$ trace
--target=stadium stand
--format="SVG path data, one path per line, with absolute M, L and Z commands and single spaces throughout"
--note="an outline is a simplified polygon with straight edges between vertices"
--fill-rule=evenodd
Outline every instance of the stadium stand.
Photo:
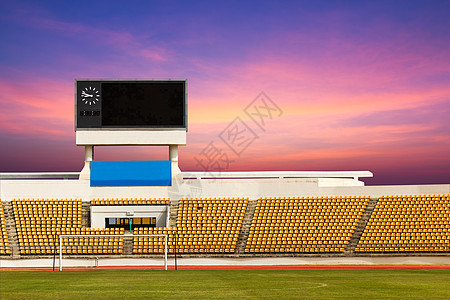
M 299 253 L 344 252 L 359 220 L 369 201 L 369 197 L 322 197 L 260 198 L 258 201 L 245 250 L 246 253 Z
M 170 205 L 170 199 L 168 198 L 124 198 L 107 199 L 103 198 L 98 198 L 96 199 L 92 199 L 91 201 L 91 205 L 96 206 L 105 206 L 126 205 Z
M 10 255 L 11 253 L 10 247 L 9 245 L 8 238 L 6 230 L 5 213 L 4 215 L 3 205 L 0 200 L 0 227 L 1 225 L 0 232 L 0 255 Z
M 115 230 L 82 228 L 82 213 L 81 208 L 82 204 L 80 199 L 13 199 L 12 203 L 18 238 L 20 253 L 23 255 L 45 255 L 59 253 L 59 235 L 99 235 L 99 237 L 71 237 L 63 238 L 63 253 L 70 254 L 118 254 L 122 253 L 123 243 L 123 237 L 105 237 L 101 238 L 101 234 L 123 234 L 123 230 Z
M 355 252 L 363 253 L 370 252 L 445 252 L 450 251 L 450 198 L 448 194 L 446 195 L 434 195 L 384 196 L 380 198 L 356 248 Z
M 135 229 L 134 234 L 168 234 L 169 242 L 168 251 L 187 254 L 210 253 L 234 253 L 248 202 L 248 198 L 202 198 L 198 199 L 180 199 L 178 209 L 178 215 L 176 228 L 152 229 Z M 135 237 L 133 253 L 162 253 L 164 237 Z
M 82 201 L 78 199 L 14 199 L 6 206 L 0 206 L 0 221 L 1 225 L 0 252 L 4 257 L 12 252 L 22 255 L 48 255 L 59 253 L 59 235 L 95 235 L 91 237 L 63 237 L 62 251 L 66 255 L 129 255 L 164 254 L 164 237 L 126 237 L 123 228 L 96 229 L 87 227 L 89 216 L 89 205 L 171 205 L 171 215 L 174 227 L 135 228 L 133 234 L 159 234 L 168 236 L 168 253 L 195 255 L 211 254 L 220 255 L 257 255 L 295 254 L 358 255 L 392 253 L 450 253 L 450 195 L 419 195 L 397 196 L 390 195 L 372 199 L 368 196 L 308 197 L 291 197 L 261 198 L 251 201 L 247 198 L 182 198 L 175 204 L 164 198 L 142 199 L 95 199 L 84 203 L 84 216 L 82 212 Z M 15 231 L 4 225 L 15 223 Z M 7 230 L 13 245 L 13 250 L 8 242 Z

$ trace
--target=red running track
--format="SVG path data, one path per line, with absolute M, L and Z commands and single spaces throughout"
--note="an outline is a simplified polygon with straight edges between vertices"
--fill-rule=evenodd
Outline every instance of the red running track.
M 188 265 L 184 266 L 178 266 L 178 270 L 335 270 L 358 269 L 385 269 L 389 270 L 398 269 L 417 269 L 450 270 L 450 265 L 238 265 L 205 265 L 197 266 Z M 100 266 L 96 267 L 63 267 L 63 271 L 84 271 L 107 270 L 163 270 L 164 268 L 160 266 Z M 5 271 L 52 271 L 53 267 L 9 267 L 5 268 L 0 268 L 0 270 Z M 168 270 L 174 270 L 174 266 L 168 266 Z M 59 268 L 55 266 L 55 271 L 59 271 Z

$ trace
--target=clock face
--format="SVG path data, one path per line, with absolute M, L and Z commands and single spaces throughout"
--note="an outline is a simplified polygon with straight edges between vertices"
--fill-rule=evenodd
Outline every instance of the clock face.
M 85 88 L 84 88 L 81 93 L 81 99 L 84 104 L 89 105 L 94 105 L 98 102 L 100 97 L 100 93 L 99 90 L 94 87 L 90 86 Z

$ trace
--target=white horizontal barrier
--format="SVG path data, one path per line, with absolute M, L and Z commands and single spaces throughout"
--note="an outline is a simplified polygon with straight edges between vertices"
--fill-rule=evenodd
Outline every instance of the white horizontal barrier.
M 302 178 L 352 178 L 357 181 L 361 177 L 373 177 L 373 173 L 369 171 L 295 171 L 291 172 L 285 171 L 257 171 L 253 172 L 181 172 L 183 179 L 279 179 Z M 48 172 L 36 173 L 32 172 L 22 173 L 14 173 L 0 173 L 0 179 L 78 179 L 80 172 Z
M 373 177 L 373 173 L 369 171 L 296 171 L 292 172 L 280 171 L 262 171 L 258 172 L 182 172 L 183 179 L 279 179 L 302 178 L 352 178 L 357 181 L 359 177 Z

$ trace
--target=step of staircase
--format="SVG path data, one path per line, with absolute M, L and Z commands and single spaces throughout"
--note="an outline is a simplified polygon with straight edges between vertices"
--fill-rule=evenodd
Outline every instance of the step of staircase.
M 176 227 L 177 218 L 178 212 L 178 200 L 171 200 L 169 210 L 169 225 L 168 223 L 167 227 Z
M 6 230 L 7 234 L 12 257 L 15 258 L 19 258 L 20 256 L 20 251 L 17 232 L 16 227 L 13 210 L 12 203 L 11 201 L 2 201 L 5 217 Z
M 379 198 L 371 198 L 358 223 L 350 239 L 350 241 L 346 248 L 344 252 L 346 254 L 353 254 L 358 243 L 374 210 Z
M 235 253 L 238 254 L 244 254 L 245 252 L 245 248 L 248 238 L 249 232 L 252 222 L 255 211 L 256 210 L 257 200 L 249 200 L 248 203 L 245 214 L 244 213 L 244 218 L 239 235 Z
M 134 244 L 133 237 L 128 236 L 125 236 L 123 240 L 123 255 L 132 255 L 133 253 L 133 246 Z M 125 233 L 125 235 L 133 234 L 133 231 L 130 231 L 126 230 Z
M 82 202 L 82 228 L 90 228 L 91 226 L 91 220 L 90 213 L 91 203 L 86 201 L 87 202 L 83 201 L 85 202 Z

